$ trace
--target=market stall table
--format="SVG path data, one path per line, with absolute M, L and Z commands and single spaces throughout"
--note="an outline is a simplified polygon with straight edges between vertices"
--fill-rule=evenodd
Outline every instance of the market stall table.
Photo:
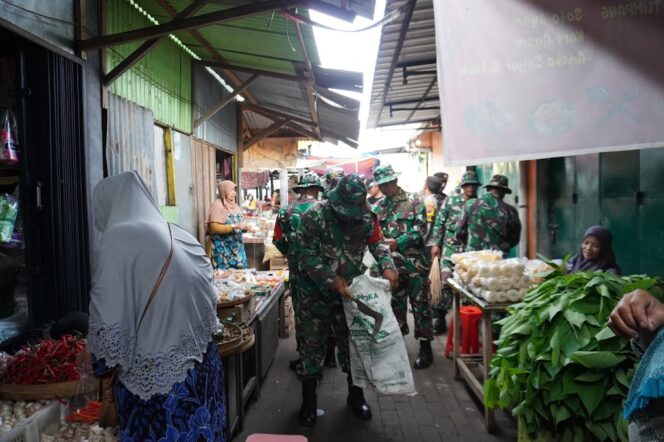
M 453 309 L 454 321 L 453 344 L 454 377 L 458 380 L 463 380 L 469 385 L 472 392 L 484 403 L 483 383 L 489 378 L 490 363 L 493 356 L 493 336 L 491 314 L 495 313 L 506 312 L 507 308 L 515 303 L 490 303 L 466 290 L 455 279 L 448 279 L 447 284 L 454 290 Z M 460 354 L 461 322 L 460 311 L 462 299 L 478 307 L 482 311 L 481 324 L 481 354 Z M 485 427 L 488 433 L 493 433 L 495 429 L 495 421 L 494 410 L 484 405 Z M 481 368 L 482 376 L 480 380 L 471 370 L 476 367 Z

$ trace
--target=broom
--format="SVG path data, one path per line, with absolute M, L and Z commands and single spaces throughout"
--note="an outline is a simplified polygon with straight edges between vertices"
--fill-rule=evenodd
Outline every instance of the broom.
M 429 274 L 430 288 L 430 305 L 439 305 L 442 301 L 442 289 L 440 267 L 440 262 L 439 257 L 435 257 L 432 262 L 431 269 Z

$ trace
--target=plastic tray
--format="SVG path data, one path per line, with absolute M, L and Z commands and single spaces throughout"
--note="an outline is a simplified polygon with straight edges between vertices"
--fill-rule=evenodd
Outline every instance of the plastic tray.
M 9 432 L 0 437 L 0 442 L 39 442 L 41 438 L 41 434 L 50 426 L 54 424 L 59 426 L 62 417 L 63 407 L 58 401 L 52 401 L 31 416 L 25 419 Z

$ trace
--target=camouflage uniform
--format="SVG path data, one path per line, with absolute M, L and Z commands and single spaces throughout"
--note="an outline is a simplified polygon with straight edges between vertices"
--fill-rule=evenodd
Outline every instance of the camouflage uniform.
M 307 210 L 315 204 L 316 199 L 309 197 L 300 197 L 302 198 L 281 209 L 277 218 L 273 235 L 273 243 L 282 254 L 287 257 L 289 265 L 289 279 L 290 293 L 293 304 L 294 311 L 299 311 L 299 299 L 297 293 L 297 287 L 299 276 L 298 272 L 299 266 L 297 259 L 299 246 L 300 244 L 297 239 L 297 230 L 300 223 L 301 217 Z M 309 174 L 301 178 L 299 183 L 294 189 L 297 193 L 300 189 L 309 188 L 317 188 L 323 190 L 320 180 L 316 174 Z
M 366 189 L 357 175 L 351 175 L 340 181 L 339 185 L 328 193 L 328 200 L 317 203 L 302 216 L 297 232 L 297 240 L 301 246 L 298 252 L 300 276 L 298 287 L 301 306 L 296 324 L 298 328 L 296 332 L 300 337 L 300 363 L 297 367 L 298 379 L 321 379 L 326 340 L 332 327 L 337 338 L 339 364 L 344 372 L 349 372 L 349 353 L 348 330 L 340 294 L 330 289 L 335 276 L 341 276 L 350 284 L 351 280 L 365 271 L 362 261 L 367 246 L 383 269 L 395 269 L 394 265 L 375 215 L 371 213 L 365 201 Z M 347 193 L 357 194 L 357 211 L 350 213 L 343 212 L 338 205 L 339 189 L 342 185 Z M 339 215 L 353 217 L 353 221 L 344 223 L 339 220 Z
M 463 216 L 459 223 L 457 234 L 457 239 L 466 242 L 466 251 L 487 250 L 500 250 L 505 255 L 515 246 L 519 243 L 521 230 L 521 226 L 517 210 L 489 192 L 478 199 L 469 201 L 466 204 Z M 494 187 L 503 189 L 508 193 L 512 193 L 507 184 L 507 178 L 501 175 L 495 175 L 490 183 L 483 187 L 488 188 Z
M 424 237 L 427 231 L 426 212 L 423 202 L 416 194 L 406 193 L 403 189 L 399 189 L 398 193 L 391 197 L 386 196 L 373 207 L 373 211 L 376 213 L 385 237 L 395 239 L 397 244 L 397 249 L 391 253 L 399 273 L 399 288 L 393 293 L 392 302 L 393 311 L 398 321 L 403 334 L 408 334 L 409 330 L 407 322 L 407 300 L 410 299 L 415 321 L 415 338 L 433 339 L 431 312 L 429 302 L 429 283 L 428 274 L 430 266 L 424 254 Z M 377 183 L 381 184 L 392 181 L 397 176 L 390 166 L 380 166 L 374 173 Z

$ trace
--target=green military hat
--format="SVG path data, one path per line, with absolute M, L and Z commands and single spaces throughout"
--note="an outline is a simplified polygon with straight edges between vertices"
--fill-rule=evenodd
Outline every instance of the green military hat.
M 358 219 L 371 211 L 366 201 L 367 191 L 366 187 L 361 178 L 355 174 L 351 174 L 341 178 L 336 186 L 328 192 L 328 199 L 332 207 L 336 212 L 345 217 Z
M 508 177 L 502 175 L 497 174 L 492 177 L 490 182 L 483 187 L 485 188 L 489 188 L 493 187 L 502 189 L 506 191 L 506 193 L 511 194 L 512 192 L 508 185 Z
M 398 176 L 401 174 L 395 172 L 391 165 L 383 165 L 385 166 L 380 166 L 373 172 L 375 180 L 378 185 L 384 184 L 398 179 Z
M 309 173 L 302 176 L 299 181 L 298 185 L 293 189 L 301 189 L 317 187 L 323 190 L 323 186 L 321 182 L 320 177 L 315 173 Z
M 469 185 L 480 185 L 482 184 L 479 180 L 475 171 L 466 171 L 462 176 L 460 186 Z

